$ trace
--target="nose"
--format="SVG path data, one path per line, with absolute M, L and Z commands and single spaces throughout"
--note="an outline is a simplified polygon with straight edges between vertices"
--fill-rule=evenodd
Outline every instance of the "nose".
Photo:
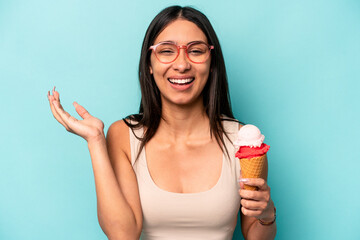
M 179 71 L 180 72 L 185 72 L 185 71 L 190 69 L 191 67 L 191 65 L 189 59 L 187 58 L 186 51 L 187 51 L 186 46 L 180 46 L 179 53 L 179 54 L 177 58 L 173 63 L 173 68 Z

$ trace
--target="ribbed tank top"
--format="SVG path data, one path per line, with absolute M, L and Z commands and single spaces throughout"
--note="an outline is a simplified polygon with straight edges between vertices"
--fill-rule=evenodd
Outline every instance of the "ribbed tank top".
M 230 160 L 224 152 L 221 174 L 217 183 L 210 189 L 204 192 L 192 193 L 176 193 L 167 191 L 158 187 L 152 179 L 147 166 L 145 147 L 141 152 L 137 161 L 135 161 L 140 146 L 140 142 L 135 136 L 143 137 L 143 128 L 130 130 L 131 162 L 137 179 L 141 204 L 143 215 L 143 228 L 141 238 L 143 240 L 197 240 L 201 239 L 212 240 L 231 240 L 236 225 L 234 225 L 239 210 L 240 202 L 239 189 L 237 181 L 240 171 L 240 164 L 235 158 L 235 148 L 224 135 L 225 144 L 231 157 Z M 231 141 L 235 141 L 239 126 L 237 122 L 229 121 L 223 121 L 223 125 Z

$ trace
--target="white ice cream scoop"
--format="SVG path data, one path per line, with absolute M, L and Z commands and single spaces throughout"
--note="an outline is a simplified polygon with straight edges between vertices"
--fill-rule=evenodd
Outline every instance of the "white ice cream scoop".
M 265 136 L 261 134 L 260 130 L 255 126 L 250 124 L 247 124 L 240 128 L 239 132 L 238 133 L 238 137 L 236 141 L 234 142 L 234 146 L 238 148 L 241 146 L 258 147 L 260 147 L 264 140 Z

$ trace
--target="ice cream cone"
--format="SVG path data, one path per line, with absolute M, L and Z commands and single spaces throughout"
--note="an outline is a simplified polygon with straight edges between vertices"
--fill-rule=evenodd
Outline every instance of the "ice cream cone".
M 261 178 L 265 179 L 267 174 L 265 167 L 265 164 L 267 159 L 266 154 L 265 154 L 258 157 L 246 158 L 240 158 L 241 174 L 243 179 L 244 178 Z M 257 187 L 244 184 L 244 189 L 249 190 L 257 190 Z
M 267 169 L 266 164 L 267 158 L 266 154 L 270 147 L 268 144 L 263 143 L 265 137 L 257 127 L 253 125 L 249 124 L 240 128 L 238 133 L 238 137 L 234 143 L 234 146 L 239 150 L 235 153 L 235 157 L 240 160 L 241 174 L 242 178 L 260 178 L 267 179 Z M 249 190 L 257 190 L 257 187 L 244 184 L 244 189 Z

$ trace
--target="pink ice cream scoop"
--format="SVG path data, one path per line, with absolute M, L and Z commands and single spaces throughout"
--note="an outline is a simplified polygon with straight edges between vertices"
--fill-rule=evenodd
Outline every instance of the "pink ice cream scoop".
M 263 142 L 265 137 L 261 133 L 259 129 L 255 126 L 250 124 L 247 124 L 240 128 L 239 132 L 238 133 L 238 137 L 236 141 L 234 142 L 234 146 L 238 148 L 242 146 L 256 147 L 260 147 L 261 146 Z

